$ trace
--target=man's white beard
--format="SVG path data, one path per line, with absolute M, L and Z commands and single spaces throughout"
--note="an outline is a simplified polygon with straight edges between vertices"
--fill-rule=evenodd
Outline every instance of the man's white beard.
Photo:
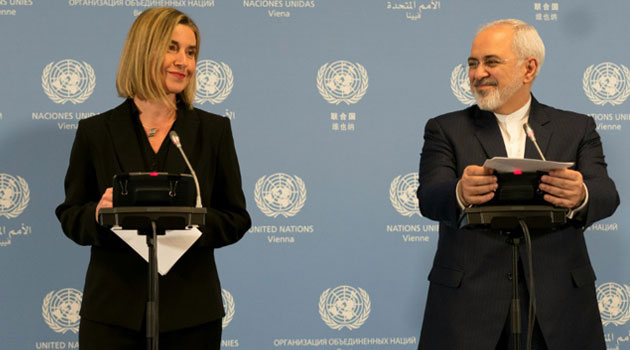
M 474 86 L 471 89 L 480 109 L 493 112 L 508 102 L 523 84 L 520 80 L 515 80 L 508 85 L 502 88 L 495 85 L 495 87 L 487 90 L 483 93 L 479 92 Z M 481 82 L 488 83 L 482 79 Z M 493 83 L 497 81 L 489 81 Z

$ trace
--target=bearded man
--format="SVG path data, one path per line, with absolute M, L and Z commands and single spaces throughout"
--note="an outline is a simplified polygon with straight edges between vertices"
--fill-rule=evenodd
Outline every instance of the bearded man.
M 534 145 L 527 139 L 522 125 L 527 122 L 531 125 L 543 154 L 550 160 L 575 163 L 575 167 L 551 171 L 541 177 L 540 190 L 544 192 L 544 200 L 555 207 L 567 208 L 567 224 L 553 230 L 532 233 L 533 269 L 536 303 L 535 321 L 533 329 L 523 329 L 522 334 L 533 333 L 532 349 L 564 350 L 569 349 L 606 349 L 595 291 L 595 276 L 586 248 L 583 231 L 594 222 L 612 215 L 619 203 L 619 197 L 613 182 L 608 176 L 601 142 L 593 120 L 589 116 L 561 110 L 539 103 L 531 93 L 531 87 L 544 61 L 544 45 L 535 28 L 519 20 L 508 19 L 489 23 L 481 28 L 474 39 L 468 63 L 470 84 L 478 105 L 430 119 L 426 125 L 420 163 L 418 197 L 423 216 L 440 222 L 438 247 L 429 277 L 430 285 L 419 346 L 420 350 L 473 350 L 512 349 L 509 313 L 512 296 L 512 246 L 506 243 L 506 237 L 489 230 L 476 230 L 458 227 L 458 220 L 464 208 L 485 203 L 493 198 L 498 187 L 496 173 L 483 166 L 485 160 L 497 156 L 516 158 L 540 158 Z M 528 315 L 529 280 L 520 277 L 518 282 L 524 321 Z M 522 244 L 518 275 L 524 277 L 523 266 L 528 266 Z M 524 350 L 526 337 L 522 336 L 522 346 Z

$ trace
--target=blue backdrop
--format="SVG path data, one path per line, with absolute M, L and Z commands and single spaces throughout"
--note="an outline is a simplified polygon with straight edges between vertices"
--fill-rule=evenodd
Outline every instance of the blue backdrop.
M 78 309 L 90 249 L 76 245 L 64 236 L 52 211 L 63 199 L 63 180 L 77 121 L 119 105 L 114 80 L 122 45 L 131 22 L 147 6 L 172 5 L 191 15 L 200 27 L 202 38 L 198 69 L 197 107 L 231 118 L 253 227 L 240 243 L 216 251 L 226 310 L 223 348 L 228 349 L 416 349 L 428 285 L 426 280 L 436 246 L 438 224 L 420 217 L 415 192 L 424 124 L 428 118 L 465 107 L 472 102 L 464 65 L 475 33 L 480 24 L 501 18 L 519 18 L 537 27 L 547 47 L 547 58 L 532 91 L 542 103 L 591 115 L 597 122 L 612 177 L 616 182 L 623 202 L 614 216 L 592 226 L 586 234 L 597 277 L 598 294 L 608 349 L 630 349 L 630 287 L 627 191 L 628 151 L 630 144 L 630 50 L 628 44 L 630 2 L 619 0 L 596 1 L 586 0 L 477 0 L 403 1 L 359 0 L 0 0 L 0 41 L 2 64 L 0 71 L 0 331 L 0 342 L 5 349 L 77 349 Z

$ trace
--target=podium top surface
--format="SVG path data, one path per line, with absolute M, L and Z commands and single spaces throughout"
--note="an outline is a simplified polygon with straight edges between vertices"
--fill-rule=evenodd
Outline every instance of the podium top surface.
M 106 227 L 118 226 L 127 229 L 147 229 L 151 228 L 151 222 L 155 222 L 160 229 L 180 229 L 194 225 L 201 226 L 205 224 L 205 215 L 208 211 L 204 208 L 188 207 L 139 207 L 125 207 L 103 208 L 99 209 L 99 223 Z
M 564 208 L 559 208 L 548 205 L 504 205 L 502 206 L 482 206 L 466 208 L 462 213 L 463 217 L 460 227 L 471 226 L 482 226 L 499 229 L 510 229 L 519 227 L 519 220 L 523 220 L 529 227 L 536 229 L 547 229 L 566 224 L 568 210 Z

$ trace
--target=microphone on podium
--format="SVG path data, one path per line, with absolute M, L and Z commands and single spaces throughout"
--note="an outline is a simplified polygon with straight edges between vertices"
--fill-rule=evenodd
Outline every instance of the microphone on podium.
M 523 124 L 523 128 L 528 138 L 532 141 L 538 152 L 540 156 L 543 161 L 546 161 L 546 159 L 541 151 L 538 144 L 537 143 L 534 132 L 530 126 L 527 122 Z
M 190 171 L 195 183 L 197 193 L 196 204 L 197 209 L 202 207 L 200 189 L 198 179 L 195 172 L 183 150 L 178 134 L 173 130 L 169 132 L 169 136 L 173 144 L 177 147 L 186 163 Z

